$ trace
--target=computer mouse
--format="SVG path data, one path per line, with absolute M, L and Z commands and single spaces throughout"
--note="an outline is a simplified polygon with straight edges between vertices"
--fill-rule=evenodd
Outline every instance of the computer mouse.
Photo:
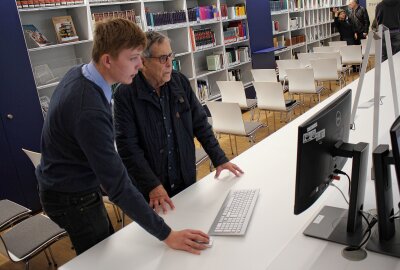
M 214 239 L 212 238 L 214 237 L 209 237 L 209 242 L 207 243 L 199 241 L 195 241 L 200 244 L 204 244 L 206 247 L 211 248 L 213 244 Z

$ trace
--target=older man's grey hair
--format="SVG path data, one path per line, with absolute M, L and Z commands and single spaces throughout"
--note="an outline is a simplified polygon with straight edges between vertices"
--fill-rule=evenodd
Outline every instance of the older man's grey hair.
M 142 54 L 144 58 L 145 57 L 151 57 L 151 50 L 154 44 L 160 44 L 166 40 L 170 42 L 170 39 L 165 35 L 161 33 L 153 31 L 150 31 L 146 33 L 147 42 L 146 47 Z

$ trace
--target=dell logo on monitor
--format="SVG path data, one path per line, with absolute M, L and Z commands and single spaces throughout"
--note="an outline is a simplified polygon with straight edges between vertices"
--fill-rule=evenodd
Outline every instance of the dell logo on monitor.
M 341 112 L 339 111 L 337 111 L 336 116 L 336 126 L 339 127 L 341 123 Z

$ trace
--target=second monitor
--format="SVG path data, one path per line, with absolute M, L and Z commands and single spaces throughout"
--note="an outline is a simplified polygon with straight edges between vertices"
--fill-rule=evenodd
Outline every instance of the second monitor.
M 307 228 L 304 232 L 305 235 L 352 246 L 358 246 L 362 241 L 367 225 L 362 223 L 362 216 L 367 168 L 368 154 L 368 143 L 348 144 L 350 128 L 351 100 L 351 89 L 343 93 L 327 106 L 298 127 L 298 139 L 296 181 L 294 214 L 300 214 L 313 204 L 327 188 L 345 164 L 348 158 L 352 158 L 351 189 L 350 193 L 349 208 L 345 209 L 329 206 L 325 206 Z

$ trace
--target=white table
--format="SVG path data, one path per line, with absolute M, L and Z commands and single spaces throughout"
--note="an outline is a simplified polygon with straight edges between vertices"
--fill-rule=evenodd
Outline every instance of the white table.
M 59 268 L 60 270 L 89 269 L 109 270 L 154 269 L 189 270 L 204 269 L 355 269 L 400 269 L 400 263 L 398 259 L 370 253 L 365 261 L 358 263 L 350 262 L 341 258 L 340 251 L 343 246 L 303 236 L 302 231 L 321 207 L 326 204 L 345 207 L 345 203 L 336 189 L 329 188 L 314 205 L 297 217 L 293 214 L 297 142 L 297 126 L 331 102 L 341 91 L 339 91 L 267 138 L 235 158 L 233 162 L 240 166 L 246 173 L 239 179 L 225 172 L 219 180 L 214 180 L 214 174 L 209 175 L 173 198 L 176 209 L 164 216 L 167 223 L 176 230 L 187 228 L 199 229 L 207 232 L 215 217 L 226 195 L 231 188 L 260 188 L 260 195 L 245 237 L 214 237 L 214 246 L 202 252 L 200 256 L 170 249 L 142 229 L 134 222 Z M 387 63 L 382 66 L 382 94 L 387 95 L 381 108 L 380 138 L 379 143 L 389 143 L 388 131 L 394 117 Z M 372 122 L 373 108 L 358 110 L 356 121 L 356 130 L 350 132 L 350 142 L 355 143 L 359 141 L 372 142 Z M 366 76 L 360 104 L 373 97 L 373 73 L 369 72 Z M 368 179 L 365 209 L 375 208 L 373 182 Z M 343 89 L 352 88 L 354 99 L 357 82 L 354 82 Z M 400 53 L 394 57 L 395 65 L 400 66 Z M 399 199 L 397 186 L 394 186 L 395 202 Z M 342 181 L 337 184 L 346 188 L 348 181 Z M 396 77 L 400 79 L 400 68 L 396 69 Z M 350 162 L 346 163 L 345 170 L 350 173 L 349 166 Z

